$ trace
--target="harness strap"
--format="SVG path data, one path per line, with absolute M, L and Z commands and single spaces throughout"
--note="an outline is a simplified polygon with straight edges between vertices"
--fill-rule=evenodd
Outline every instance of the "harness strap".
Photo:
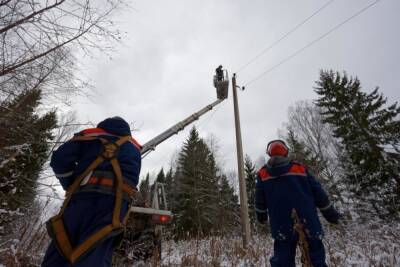
M 61 250 L 62 254 L 68 258 L 69 258 L 72 253 L 73 250 L 62 220 L 62 218 L 55 216 L 54 215 L 47 223 L 47 227 L 50 234 L 55 240 L 58 249 Z
M 116 176 L 116 182 L 115 191 L 116 189 L 115 198 L 115 203 L 113 215 L 113 221 L 112 223 L 114 227 L 122 227 L 122 225 L 120 219 L 120 215 L 122 200 L 122 183 L 123 183 L 122 179 L 122 175 L 119 164 L 118 163 L 116 159 L 115 158 L 111 160 L 111 164 L 115 172 Z
M 71 263 L 75 262 L 84 254 L 90 249 L 99 241 L 113 231 L 115 227 L 111 224 L 109 224 L 104 227 L 94 234 L 92 235 L 76 248 L 74 250 L 71 254 L 69 259 Z
M 124 217 L 121 222 L 120 217 L 123 193 L 123 189 L 130 186 L 123 183 L 122 172 L 117 157 L 117 151 L 122 144 L 133 139 L 129 136 L 120 137 L 116 142 L 111 142 L 105 138 L 88 136 L 77 136 L 71 139 L 73 141 L 87 141 L 100 140 L 103 145 L 103 150 L 99 156 L 95 159 L 83 173 L 76 178 L 71 186 L 67 189 L 66 198 L 58 214 L 50 219 L 48 223 L 48 227 L 49 231 L 55 240 L 57 246 L 65 257 L 72 263 L 76 262 L 79 258 L 87 252 L 94 246 L 113 231 L 123 227 L 126 222 L 129 215 L 129 211 Z M 110 161 L 115 175 L 115 202 L 113 212 L 112 223 L 104 227 L 89 237 L 81 244 L 77 248 L 72 248 L 71 244 L 69 239 L 62 219 L 64 212 L 70 201 L 72 196 L 79 188 L 84 178 L 105 160 Z M 132 188 L 131 190 L 132 194 L 135 192 Z

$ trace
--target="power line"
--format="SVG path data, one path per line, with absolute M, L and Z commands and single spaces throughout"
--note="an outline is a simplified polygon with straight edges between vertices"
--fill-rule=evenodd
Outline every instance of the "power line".
M 330 0 L 317 10 L 305 19 L 302 21 L 289 31 L 280 38 L 267 47 L 249 61 L 245 64 L 240 67 L 235 73 L 237 73 L 241 71 L 255 61 L 260 57 L 269 51 L 278 44 L 291 34 L 301 27 L 302 26 L 312 18 L 328 6 L 336 0 Z
M 303 47 L 299 49 L 275 65 L 274 65 L 251 80 L 245 84 L 245 87 L 249 85 L 275 69 L 281 65 L 288 61 L 302 52 L 313 45 L 327 36 L 331 33 L 338 29 L 342 26 L 348 22 L 361 14 L 382 0 L 376 0 L 376 1 L 368 5 L 348 18 L 342 22 L 338 24 L 325 33 L 319 37 L 315 39 Z

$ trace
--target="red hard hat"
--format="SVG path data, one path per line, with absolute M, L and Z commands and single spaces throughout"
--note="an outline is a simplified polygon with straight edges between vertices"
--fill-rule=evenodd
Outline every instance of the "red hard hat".
M 280 156 L 287 157 L 289 150 L 284 141 L 280 140 L 274 140 L 270 142 L 269 142 L 267 146 L 267 154 L 271 157 L 276 156 Z

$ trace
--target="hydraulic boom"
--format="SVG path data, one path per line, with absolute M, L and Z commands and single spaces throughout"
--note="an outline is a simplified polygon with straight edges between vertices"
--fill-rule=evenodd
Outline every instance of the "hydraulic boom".
M 188 125 L 197 120 L 203 115 L 214 108 L 216 106 L 224 100 L 225 99 L 219 99 L 203 108 L 197 112 L 196 112 L 191 115 L 173 126 L 157 136 L 144 144 L 142 147 L 141 154 L 142 152 L 142 157 L 144 157 L 150 152 L 154 150 L 156 146 L 185 128 Z

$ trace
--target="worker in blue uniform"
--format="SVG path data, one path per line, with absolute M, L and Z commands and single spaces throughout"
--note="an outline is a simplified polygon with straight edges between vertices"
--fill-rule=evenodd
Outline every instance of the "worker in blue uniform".
M 75 134 L 73 138 L 59 147 L 52 155 L 50 165 L 61 184 L 67 195 L 76 182 L 76 179 L 80 179 L 71 193 L 67 204 L 59 216 L 59 220 L 49 221 L 48 227 L 52 240 L 48 248 L 42 263 L 42 267 L 52 267 L 75 266 L 86 267 L 99 266 L 111 266 L 113 246 L 120 237 L 123 227 L 123 220 L 126 216 L 130 197 L 135 193 L 141 166 L 140 146 L 131 136 L 129 124 L 120 117 L 112 117 L 100 122 L 96 128 L 87 129 Z M 117 177 L 122 177 L 120 183 Z M 121 188 L 118 193 L 116 188 Z
M 317 208 L 328 221 L 335 224 L 339 223 L 339 214 L 335 209 L 321 185 L 313 176 L 305 166 L 288 158 L 289 150 L 283 140 L 274 140 L 269 143 L 267 147 L 267 153 L 270 157 L 266 165 L 259 170 L 257 177 L 255 199 L 256 217 L 259 223 L 265 223 L 269 220 L 271 230 L 271 234 L 274 239 L 274 253 L 270 260 L 271 266 L 295 267 L 295 261 L 296 247 L 299 240 L 299 235 L 294 229 L 294 222 L 292 218 L 293 209 L 295 210 L 300 220 L 300 222 L 305 228 L 306 239 L 308 246 L 309 258 L 313 267 L 323 267 L 327 266 L 325 262 L 325 252 L 322 240 L 324 233 L 318 215 Z

